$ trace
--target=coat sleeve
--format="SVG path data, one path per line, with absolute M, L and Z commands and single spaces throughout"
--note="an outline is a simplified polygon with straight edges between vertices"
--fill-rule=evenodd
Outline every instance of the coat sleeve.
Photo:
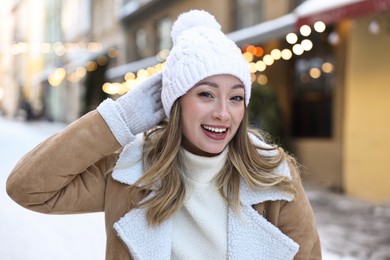
M 294 259 L 304 260 L 313 260 L 322 259 L 320 240 L 318 233 L 312 208 L 302 185 L 295 161 L 290 157 L 288 161 L 296 192 L 294 199 L 290 202 L 284 201 L 270 201 L 256 205 L 254 208 L 270 222 L 281 230 L 285 234 L 296 242 L 299 246 L 299 250 Z
M 298 243 L 300 247 L 298 252 L 294 259 L 308 259 L 312 260 L 317 259 L 322 259 L 319 235 L 317 229 L 314 214 L 312 208 L 302 185 L 301 179 L 295 161 L 291 158 L 289 158 L 289 166 L 291 171 L 296 192 L 295 198 L 290 202 L 282 202 L 279 215 L 278 226 L 281 231 Z
M 62 131 L 46 140 L 24 156 L 17 164 L 7 180 L 6 186 L 7 192 L 12 199 L 23 207 L 39 212 L 53 214 L 61 214 L 95 212 L 104 210 L 104 199 L 107 173 L 111 171 L 117 159 L 116 153 L 121 147 L 100 115 L 97 111 L 92 111 L 74 122 Z

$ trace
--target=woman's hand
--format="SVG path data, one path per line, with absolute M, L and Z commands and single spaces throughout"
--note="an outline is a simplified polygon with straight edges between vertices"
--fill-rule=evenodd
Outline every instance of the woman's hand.
M 162 74 L 161 73 L 157 73 L 141 83 L 132 90 L 120 97 L 117 101 L 119 111 L 130 130 L 135 135 L 144 132 L 154 127 L 164 118 L 164 112 L 161 100 Z
M 162 77 L 162 73 L 158 73 L 142 82 L 132 90 L 122 96 L 117 100 L 107 99 L 100 104 L 97 109 L 100 114 L 110 128 L 112 132 L 121 145 L 124 146 L 133 140 L 137 134 L 144 132 L 152 128 L 164 119 L 164 112 L 161 100 Z

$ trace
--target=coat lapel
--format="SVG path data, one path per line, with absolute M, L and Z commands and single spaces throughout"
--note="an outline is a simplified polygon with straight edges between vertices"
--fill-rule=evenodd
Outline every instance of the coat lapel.
M 271 259 L 293 259 L 299 248 L 299 245 L 259 214 L 252 206 L 267 201 L 273 201 L 282 200 L 291 201 L 294 197 L 293 195 L 274 187 L 266 189 L 252 190 L 243 178 L 240 182 L 240 193 L 241 209 L 239 215 L 230 208 L 228 212 L 228 255 L 229 259 L 262 259 L 266 260 Z M 291 174 L 287 162 L 283 161 L 275 170 L 275 174 L 291 178 Z M 257 138 L 254 135 L 250 135 L 251 141 L 256 144 L 263 147 L 271 147 Z M 261 150 L 260 153 L 271 156 L 276 151 L 267 151 Z
M 133 209 L 126 214 L 114 224 L 114 228 L 121 239 L 126 245 L 134 259 L 170 259 L 171 253 L 172 221 L 168 220 L 156 227 L 151 227 L 147 222 L 146 210 L 142 208 L 140 209 Z M 136 139 L 124 148 L 120 155 L 112 174 L 112 178 L 117 181 L 129 185 L 134 184 L 142 175 L 143 171 L 141 158 L 142 158 L 143 135 L 137 135 Z
M 171 253 L 172 222 L 173 221 L 168 220 L 155 227 L 151 227 L 147 222 L 146 211 L 145 209 L 133 209 L 126 214 L 118 221 L 113 225 L 119 236 L 128 248 L 131 254 L 134 259 L 166 259 L 170 259 Z
M 300 246 L 255 211 L 252 205 L 271 200 L 283 200 L 290 201 L 294 198 L 292 195 L 275 188 L 253 191 L 242 178 L 240 186 L 240 198 L 242 206 L 241 210 L 238 214 L 229 207 L 228 214 L 228 258 L 233 260 L 238 259 L 292 259 L 297 252 Z M 149 226 L 146 219 L 146 209 L 133 209 L 126 214 L 114 224 L 114 228 L 135 259 L 170 259 L 171 254 L 172 220 L 170 219 L 155 227 Z M 124 148 L 118 160 L 112 175 L 113 179 L 125 184 L 130 185 L 134 183 L 141 177 L 143 172 L 141 159 L 142 155 L 143 135 L 138 135 L 136 140 Z M 276 174 L 291 177 L 287 162 L 283 162 L 276 170 Z M 255 140 L 256 143 L 260 143 L 266 145 L 259 140 Z
M 243 179 L 240 186 L 241 200 L 242 205 L 238 214 L 233 209 L 229 208 L 228 215 L 228 259 L 262 259 L 266 260 L 271 259 L 293 259 L 299 248 L 298 244 L 284 234 L 275 226 L 270 223 L 251 206 L 269 200 L 285 200 L 290 201 L 294 198 L 289 194 L 274 188 L 270 188 L 265 190 L 252 191 Z

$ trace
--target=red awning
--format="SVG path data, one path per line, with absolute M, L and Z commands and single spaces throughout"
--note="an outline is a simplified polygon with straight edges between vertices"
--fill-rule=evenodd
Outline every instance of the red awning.
M 276 39 L 283 37 L 287 34 L 295 30 L 296 21 L 297 19 L 295 14 L 290 13 L 272 20 L 266 21 L 256 25 L 238 30 L 226 35 L 238 45 L 249 44 L 259 44 L 264 43 L 271 40 Z
M 296 24 L 297 28 L 305 24 L 309 25 L 313 25 L 317 21 L 322 21 L 327 24 L 333 24 L 338 22 L 344 19 L 349 19 L 373 13 L 377 13 L 390 10 L 390 0 L 348 0 L 328 1 L 310 0 L 305 2 L 300 6 L 296 10 L 296 14 L 298 15 L 298 19 Z M 314 11 L 310 11 L 310 9 L 314 9 Z

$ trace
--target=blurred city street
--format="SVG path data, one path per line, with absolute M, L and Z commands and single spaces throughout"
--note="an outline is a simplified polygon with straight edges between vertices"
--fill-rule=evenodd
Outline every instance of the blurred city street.
M 390 260 L 390 204 L 375 205 L 352 198 L 345 195 L 336 193 L 307 185 L 306 188 L 309 199 L 313 207 L 321 240 L 324 260 L 331 259 L 341 259 L 350 260 L 354 259 L 365 260 Z
M 56 259 L 60 260 L 79 259 L 104 259 L 105 245 L 104 217 L 102 213 L 75 215 L 68 215 L 54 216 L 41 214 L 27 210 L 12 201 L 6 193 L 5 186 L 7 176 L 20 158 L 40 142 L 54 133 L 62 129 L 64 125 L 60 123 L 32 122 L 24 122 L 4 119 L 0 115 L 0 203 L 1 207 L 0 220 L 0 260 L 19 260 L 26 259 L 33 260 Z
M 164 82 L 179 82 L 192 78 L 200 79 L 198 72 L 212 60 L 229 63 L 228 51 L 217 47 L 217 41 L 210 41 L 223 56 L 214 59 L 197 57 L 195 63 L 187 54 L 180 58 L 175 53 L 177 48 L 187 51 L 176 41 L 185 33 L 196 33 L 204 27 L 221 27 L 221 31 L 241 50 L 242 57 L 248 64 L 251 81 L 250 95 L 245 86 L 245 98 L 250 97 L 250 103 L 246 102 L 250 124 L 268 133 L 286 150 L 292 152 L 308 174 L 302 173 L 303 183 L 315 214 L 325 260 L 390 260 L 390 179 L 389 168 L 390 122 L 385 115 L 390 115 L 390 90 L 389 86 L 390 56 L 390 0 L 304 0 L 282 1 L 244 0 L 173 1 L 153 0 L 0 0 L 0 165 L 0 260 L 21 260 L 72 259 L 93 260 L 105 258 L 106 238 L 103 213 L 50 216 L 26 210 L 11 200 L 6 191 L 7 177 L 21 157 L 42 141 L 98 106 L 109 97 L 115 100 L 136 88 L 141 82 L 159 73 L 172 76 L 173 80 L 164 77 Z M 174 25 L 178 16 L 192 9 L 204 10 L 212 15 L 212 19 L 195 19 L 182 28 Z M 188 72 L 170 71 L 174 64 Z M 218 66 L 218 73 L 229 73 Z
M 0 215 L 0 259 L 9 260 L 27 259 L 31 260 L 60 259 L 104 259 L 105 241 L 104 222 L 102 214 L 91 214 L 64 216 L 49 216 L 25 210 L 10 199 L 6 193 L 5 188 L 6 178 L 20 157 L 44 139 L 66 126 L 60 123 L 36 122 L 26 122 L 7 119 L 0 117 L 0 204 L 2 209 Z M 305 183 L 308 195 L 314 209 L 322 243 L 323 259 L 328 260 L 350 260 L 354 259 L 369 260 L 383 260 L 390 259 L 390 204 L 374 205 L 339 194 L 324 190 Z

